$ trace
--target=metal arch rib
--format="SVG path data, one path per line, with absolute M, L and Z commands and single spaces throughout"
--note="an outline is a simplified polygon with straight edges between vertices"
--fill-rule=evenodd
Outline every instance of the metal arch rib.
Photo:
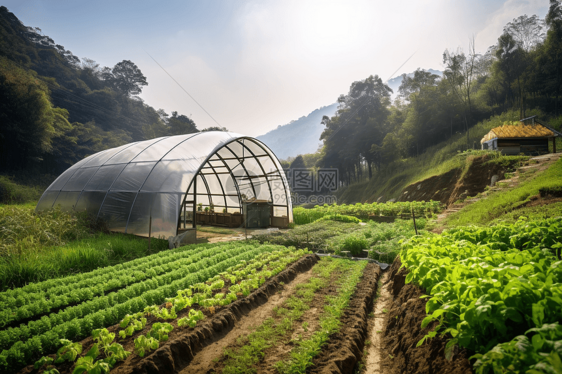
M 290 195 L 287 190 L 288 185 L 285 178 L 283 178 L 282 170 L 280 170 L 275 161 L 272 157 L 274 157 L 278 160 L 277 158 L 270 149 L 262 143 L 258 141 L 257 142 L 253 139 L 249 139 L 264 151 L 273 163 L 274 164 L 276 169 L 277 169 L 277 172 L 281 178 L 281 180 L 285 193 L 286 204 L 285 204 L 287 208 L 287 216 L 289 219 L 289 203 Z M 258 162 L 259 164 L 259 159 Z
M 267 174 L 264 169 L 260 161 L 250 149 L 250 148 L 245 145 L 245 144 L 238 141 L 243 147 L 247 149 L 254 158 L 262 171 L 263 175 L 265 178 L 268 185 L 269 190 L 272 204 L 274 199 L 273 195 L 271 185 L 267 176 Z M 250 139 L 246 139 L 244 140 L 248 140 Z M 267 156 L 267 151 L 266 154 Z M 257 195 L 256 198 L 257 200 Z
M 214 174 L 218 181 L 220 186 L 223 193 L 225 206 L 226 208 L 227 204 L 226 193 L 223 186 L 221 181 L 217 174 L 217 173 L 215 169 L 212 165 L 208 159 L 207 163 L 213 171 Z M 204 174 L 200 172 L 199 172 L 203 177 Z
M 249 174 L 242 160 L 241 162 L 240 159 L 236 153 L 226 144 L 225 147 L 227 149 L 232 153 L 234 157 L 238 158 L 239 164 L 241 165 L 245 172 L 248 177 L 249 177 Z M 252 178 L 248 178 L 250 182 L 254 196 L 256 196 L 256 190 L 252 180 L 250 179 Z M 234 140 L 239 143 L 239 139 Z M 244 150 L 245 148 L 243 145 L 242 149 Z

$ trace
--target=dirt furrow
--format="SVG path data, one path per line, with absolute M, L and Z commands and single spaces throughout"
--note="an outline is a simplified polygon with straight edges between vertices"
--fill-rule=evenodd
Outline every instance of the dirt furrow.
M 322 351 L 313 361 L 314 366 L 311 368 L 310 373 L 352 373 L 354 370 L 358 361 L 362 358 L 365 341 L 368 335 L 368 316 L 372 308 L 372 304 L 376 293 L 381 271 L 379 266 L 371 263 L 366 266 L 362 278 L 357 287 L 341 320 L 342 324 L 339 332 L 330 337 L 327 346 Z
M 381 374 L 386 373 L 382 364 L 383 341 L 382 337 L 387 315 L 392 299 L 391 293 L 389 289 L 389 272 L 386 272 L 381 279 L 382 287 L 379 287 L 379 294 L 375 301 L 374 310 L 374 317 L 369 320 L 369 335 L 367 339 L 370 343 L 367 350 L 367 355 L 364 359 L 365 367 L 364 374 Z
M 312 275 L 312 268 L 306 272 L 299 274 L 294 280 L 287 284 L 276 294 L 270 296 L 267 303 L 255 309 L 237 321 L 235 327 L 229 331 L 219 340 L 207 346 L 197 353 L 189 365 L 179 372 L 182 374 L 188 374 L 207 373 L 215 366 L 215 360 L 221 357 L 225 348 L 235 343 L 238 338 L 248 334 L 260 323 L 271 315 L 275 307 L 282 305 L 285 300 L 293 293 L 297 285 L 306 282 Z
M 412 374 L 468 374 L 473 372 L 469 361 L 470 353 L 465 349 L 456 350 L 451 360 L 447 360 L 445 356 L 445 345 L 449 339 L 439 336 L 427 340 L 420 348 L 415 345 L 429 332 L 436 328 L 437 321 L 425 328 L 421 329 L 421 322 L 426 315 L 425 306 L 428 298 L 420 299 L 425 294 L 421 288 L 413 284 L 404 284 L 407 273 L 405 268 L 400 269 L 401 264 L 399 256 L 393 264 L 389 272 L 389 283 L 386 287 L 391 294 L 392 300 L 387 308 L 388 314 L 383 332 L 383 340 L 380 365 L 384 368 L 384 373 L 393 374 L 407 373 Z

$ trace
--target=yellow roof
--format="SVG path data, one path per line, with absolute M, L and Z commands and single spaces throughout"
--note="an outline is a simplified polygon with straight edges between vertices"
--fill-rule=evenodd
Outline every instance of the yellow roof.
M 512 125 L 506 124 L 499 127 L 494 128 L 487 134 L 482 138 L 481 143 L 486 142 L 495 138 L 518 138 L 541 137 L 552 137 L 556 135 L 550 130 L 538 124 L 530 125 L 526 125 L 522 124 L 518 125 Z

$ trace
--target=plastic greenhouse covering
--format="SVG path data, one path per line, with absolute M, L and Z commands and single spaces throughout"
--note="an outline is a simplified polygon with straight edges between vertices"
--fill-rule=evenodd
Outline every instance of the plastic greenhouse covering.
M 283 169 L 273 152 L 258 140 L 233 133 L 213 131 L 166 137 L 132 143 L 97 153 L 78 162 L 59 176 L 43 194 L 36 208 L 38 212 L 59 206 L 64 210 L 85 211 L 106 221 L 111 231 L 127 233 L 149 237 L 149 226 L 152 226 L 150 236 L 167 238 L 176 235 L 183 209 L 192 211 L 195 204 L 205 207 L 213 206 L 216 212 L 242 212 L 242 201 L 249 199 L 265 200 L 273 205 L 274 216 L 286 216 L 293 221 L 289 187 Z

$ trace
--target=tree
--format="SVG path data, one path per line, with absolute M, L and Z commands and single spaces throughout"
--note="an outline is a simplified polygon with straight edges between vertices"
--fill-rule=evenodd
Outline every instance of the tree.
M 506 34 L 511 35 L 515 41 L 525 52 L 529 52 L 539 44 L 542 43 L 546 35 L 545 32 L 545 22 L 536 15 L 530 17 L 526 15 L 522 15 L 506 25 L 503 30 Z
M 188 117 L 184 115 L 178 115 L 178 111 L 173 111 L 171 117 L 169 117 L 168 122 L 169 131 L 171 135 L 176 135 L 192 133 L 199 132 L 193 120 Z
M 541 90 L 548 95 L 554 96 L 554 111 L 557 116 L 559 113 L 559 98 L 562 91 L 562 6 L 559 0 L 551 0 L 549 11 L 546 17 L 546 23 L 548 27 L 547 36 L 543 46 L 539 52 L 537 61 L 540 68 L 538 74 L 541 85 Z
M 110 81 L 114 87 L 126 96 L 137 95 L 142 92 L 142 87 L 148 85 L 146 78 L 135 64 L 129 60 L 124 60 L 115 65 L 111 72 L 106 67 L 102 72 L 103 79 Z
M 465 109 L 464 117 L 465 121 L 465 127 L 467 134 L 467 147 L 469 140 L 469 121 L 472 122 L 472 101 L 473 85 L 475 77 L 475 72 L 477 57 L 475 50 L 474 38 L 469 41 L 469 51 L 467 55 L 460 49 L 455 52 L 450 52 L 446 49 L 443 55 L 443 61 L 446 67 L 444 72 L 444 76 L 458 99 L 463 105 Z
M 46 85 L 37 78 L 36 74 L 26 71 L 4 57 L 0 57 L 0 124 L 0 168 L 16 170 L 28 168 L 33 161 L 37 161 L 43 152 L 51 151 L 51 139 L 54 133 L 53 122 L 55 117 Z
M 228 132 L 229 130 L 225 127 L 213 126 L 211 127 L 206 128 L 202 130 L 201 131 L 201 132 L 216 131 Z
M 499 79 L 502 83 L 506 91 L 511 98 L 513 103 L 515 102 L 514 97 L 516 96 L 513 91 L 512 86 L 516 87 L 518 98 L 519 96 L 520 117 L 523 118 L 525 111 L 525 99 L 524 78 L 522 77 L 528 65 L 527 54 L 519 43 L 514 39 L 512 35 L 508 33 L 504 33 L 498 40 L 496 55 L 497 59 L 493 66 Z
M 304 160 L 302 156 L 303 155 L 299 155 L 291 162 L 290 167 L 292 169 L 304 169 L 306 168 Z

